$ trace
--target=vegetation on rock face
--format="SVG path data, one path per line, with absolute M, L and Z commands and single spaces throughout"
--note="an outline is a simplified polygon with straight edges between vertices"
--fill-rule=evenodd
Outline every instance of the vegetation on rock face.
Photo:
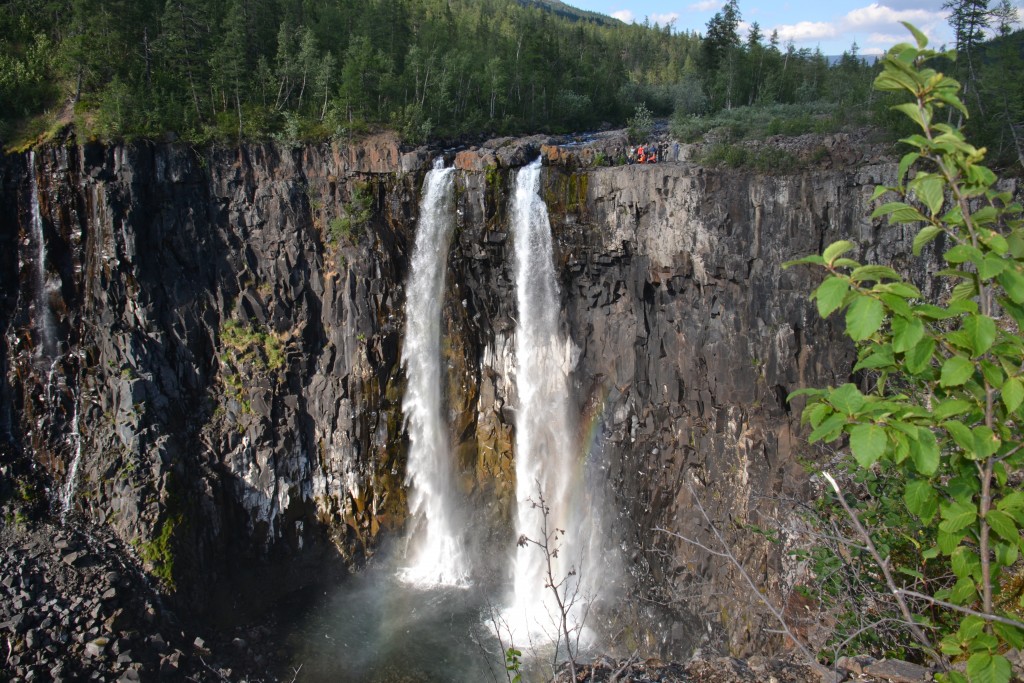
M 182 518 L 179 514 L 165 519 L 160 528 L 160 532 L 152 540 L 142 543 L 139 549 L 140 558 L 152 567 L 151 573 L 165 584 L 167 588 L 174 590 L 176 586 L 175 575 L 175 556 L 174 547 L 176 531 L 182 522 Z
M 874 87 L 912 99 L 894 107 L 918 129 L 902 141 L 913 149 L 900 161 L 896 185 L 877 187 L 874 198 L 889 198 L 872 215 L 917 230 L 913 245 L 916 256 L 932 243 L 947 265 L 938 274 L 943 298 L 931 300 L 891 267 L 860 263 L 847 256 L 856 248 L 850 241 L 835 242 L 820 254 L 793 262 L 818 265 L 827 275 L 812 296 L 822 317 L 843 311 L 847 336 L 856 343 L 858 383 L 795 392 L 809 398 L 802 417 L 812 426 L 811 442 L 849 442 L 849 471 L 841 486 L 828 472 L 824 475 L 838 495 L 831 520 L 854 540 L 842 549 L 842 563 L 858 565 L 879 599 L 868 612 L 884 633 L 904 633 L 879 648 L 912 646 L 947 669 L 950 658 L 965 665 L 962 671 L 947 670 L 942 681 L 1005 683 L 1012 677 L 1006 649 L 1024 647 L 1024 598 L 1019 590 L 1024 522 L 1024 434 L 1024 336 L 1024 224 L 1021 207 L 983 164 L 986 151 L 967 142 L 962 129 L 945 121 L 968 117 L 957 81 L 925 65 L 928 60 L 952 57 L 927 49 L 925 37 L 910 25 L 917 45 L 901 44 L 889 51 Z M 817 598 L 830 602 L 828 573 Z M 829 553 L 818 554 L 817 568 L 828 569 Z M 840 636 L 857 639 L 865 633 L 851 629 Z
M 373 202 L 373 188 L 367 183 L 357 183 L 353 189 L 351 201 L 343 207 L 340 215 L 332 219 L 329 224 L 329 238 L 332 243 L 337 243 L 343 240 L 352 240 L 358 237 L 372 216 Z

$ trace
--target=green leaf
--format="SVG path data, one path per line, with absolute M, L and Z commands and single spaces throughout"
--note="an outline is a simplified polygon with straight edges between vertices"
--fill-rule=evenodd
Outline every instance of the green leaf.
M 855 282 L 873 281 L 880 282 L 885 279 L 892 280 L 898 280 L 900 276 L 896 271 L 889 267 L 880 265 L 869 264 L 861 266 L 853 270 L 850 275 L 851 279 Z
M 946 532 L 940 528 L 936 537 L 937 545 L 942 553 L 947 556 L 954 552 L 965 535 L 961 532 Z
M 993 319 L 987 316 L 979 315 L 974 315 L 967 318 L 964 323 L 963 328 L 967 333 L 971 341 L 971 345 L 975 356 L 979 356 L 983 354 L 990 348 L 996 337 L 996 325 Z
M 1024 629 L 996 622 L 993 622 L 993 629 L 1000 638 L 1006 642 L 1012 647 L 1019 649 L 1024 648 Z
M 997 276 L 1007 268 L 1008 263 L 1005 259 L 990 255 L 984 258 L 983 262 L 978 268 L 978 274 L 983 280 L 987 280 Z
M 806 264 L 817 265 L 824 265 L 825 263 L 824 259 L 819 255 L 810 255 L 798 259 L 787 261 L 782 264 L 782 269 L 787 269 L 793 266 Z
M 916 479 L 908 482 L 904 494 L 904 501 L 909 511 L 917 516 L 925 523 L 929 523 L 936 513 L 938 506 L 938 497 L 934 488 L 930 481 Z
M 954 634 L 947 634 L 940 642 L 940 650 L 945 654 L 954 657 L 962 654 L 963 650 L 958 637 Z M 969 683 L 965 677 L 957 672 L 949 671 L 948 683 Z
M 868 468 L 884 454 L 888 440 L 884 429 L 876 425 L 870 424 L 861 424 L 855 426 L 850 432 L 850 446 L 859 465 L 864 468 Z
M 840 256 L 855 248 L 856 245 L 852 242 L 847 240 L 843 240 L 832 243 L 827 247 L 821 255 L 825 262 L 830 265 Z
M 995 533 L 1005 540 L 1011 543 L 1020 543 L 1020 533 L 1013 519 L 1005 513 L 998 510 L 989 510 L 985 518 L 989 525 Z
M 957 631 L 957 634 L 961 641 L 968 641 L 973 639 L 983 631 L 986 623 L 984 619 L 973 615 L 969 615 L 964 617 Z M 974 554 L 974 566 L 980 566 L 980 562 Z M 957 576 L 963 576 L 965 572 L 957 572 Z M 954 554 L 953 559 L 954 565 L 956 562 L 956 554 Z
M 921 179 L 916 184 L 914 191 L 918 198 L 926 205 L 933 216 L 941 211 L 944 200 L 944 184 L 942 179 L 937 176 L 928 176 Z
M 966 670 L 971 683 L 1009 683 L 1012 674 L 1012 670 L 1009 661 L 1001 655 L 994 655 L 987 652 L 979 652 L 972 655 L 968 660 Z
M 1009 242 L 1000 234 L 994 231 L 985 236 L 983 235 L 982 240 L 996 256 L 1004 256 L 1009 250 Z
M 1012 301 L 1018 304 L 1024 303 L 1024 276 L 1015 268 L 1008 268 L 995 277 Z
M 943 520 L 939 525 L 939 529 L 948 533 L 953 533 L 961 531 L 974 523 L 977 518 L 977 508 L 972 504 L 966 504 L 955 500 L 940 505 L 941 516 Z
M 928 219 L 915 208 L 910 206 L 904 206 L 896 209 L 890 214 L 889 219 L 890 224 L 901 223 L 926 222 Z
M 884 307 L 880 301 L 870 296 L 861 296 L 855 300 L 848 309 L 845 317 L 848 336 L 855 341 L 861 341 L 869 337 L 879 329 L 884 318 Z
M 956 355 L 946 360 L 942 367 L 940 381 L 941 387 L 953 387 L 962 385 L 974 374 L 975 366 L 968 359 L 962 356 Z
M 937 420 L 944 420 L 953 416 L 963 414 L 971 409 L 972 404 L 965 400 L 961 399 L 949 399 L 938 403 L 934 406 L 932 411 L 933 417 Z
M 905 114 L 910 119 L 919 125 L 922 125 L 922 113 L 916 102 L 907 102 L 896 105 L 892 105 L 891 109 L 899 111 Z
M 983 425 L 975 427 L 972 431 L 973 439 L 973 455 L 970 459 L 985 459 L 992 456 L 998 449 L 1001 444 L 1001 441 L 991 428 Z
M 872 219 L 890 215 L 898 210 L 911 208 L 906 203 L 897 201 L 886 203 L 878 207 L 872 212 L 871 217 Z
M 929 366 L 936 347 L 936 343 L 933 339 L 925 338 L 918 343 L 906 354 L 905 358 L 907 365 L 907 369 L 910 373 L 915 375 L 923 373 Z
M 977 590 L 974 581 L 969 578 L 963 577 L 958 580 L 952 589 L 949 596 L 949 601 L 955 604 L 964 604 L 975 601 L 977 594 Z
M 1003 543 L 998 543 L 994 545 L 997 562 L 1004 567 L 1009 567 L 1015 564 L 1020 556 L 1017 544 Z
M 985 359 L 981 359 L 980 366 L 985 380 L 995 389 L 1000 389 L 1004 383 L 1006 378 L 999 366 Z
M 828 396 L 829 402 L 834 406 L 836 410 L 847 415 L 852 415 L 860 411 L 864 404 L 865 400 L 863 395 L 857 387 L 851 383 L 847 383 L 831 391 Z
M 961 448 L 966 451 L 970 451 L 974 449 L 975 443 L 974 435 L 970 428 L 958 421 L 951 420 L 942 423 L 941 425 Z
M 843 414 L 836 413 L 821 423 L 811 434 L 808 438 L 810 443 L 814 443 L 820 440 L 824 440 L 829 443 L 839 437 L 847 418 Z
M 863 369 L 874 369 L 893 366 L 895 362 L 891 345 L 885 345 L 883 346 L 872 346 L 869 354 L 860 360 L 853 368 L 853 373 Z
M 978 555 L 972 550 L 964 546 L 960 546 L 950 555 L 951 567 L 955 575 L 960 578 L 974 578 L 981 565 Z M 961 633 L 964 633 L 963 629 L 974 622 L 965 622 L 961 627 Z M 963 635 L 966 639 L 976 634 L 971 634 Z M 982 626 L 985 624 L 982 620 Z
M 1009 377 L 1003 384 L 1001 391 L 1001 398 L 1008 412 L 1012 413 L 1016 411 L 1024 399 L 1024 385 L 1018 377 Z
M 922 156 L 916 152 L 911 152 L 904 155 L 901 159 L 898 166 L 898 181 L 901 185 L 904 178 L 912 165 Z
M 922 228 L 915 237 L 913 244 L 913 255 L 919 256 L 924 246 L 931 242 L 942 232 L 940 228 L 932 225 L 929 225 Z
M 897 281 L 876 285 L 872 290 L 882 293 L 889 293 L 894 294 L 905 299 L 912 298 L 919 298 L 922 296 L 920 290 L 915 286 L 909 283 L 902 281 Z
M 849 290 L 849 283 L 844 279 L 836 276 L 832 276 L 825 279 L 812 295 L 811 298 L 816 301 L 819 314 L 822 318 L 826 318 L 841 305 L 844 298 Z
M 917 44 L 917 47 L 923 49 L 928 45 L 928 39 L 925 34 L 918 29 L 912 24 L 906 21 L 899 22 L 909 31 L 913 34 Z
M 899 317 L 893 319 L 891 325 L 893 333 L 893 351 L 897 353 L 904 353 L 918 344 L 924 334 L 924 326 L 920 319 L 914 318 L 910 319 Z
M 975 263 L 979 263 L 983 261 L 983 256 L 978 248 L 965 244 L 959 244 L 954 246 L 944 254 L 944 258 L 948 263 L 955 264 L 963 263 L 969 261 Z
M 911 442 L 911 457 L 918 473 L 929 478 L 937 471 L 940 460 L 940 450 L 934 434 L 929 429 L 919 426 L 917 438 Z
M 1014 491 L 1005 496 L 996 503 L 996 508 L 1000 510 L 1017 510 L 1024 509 L 1024 492 Z

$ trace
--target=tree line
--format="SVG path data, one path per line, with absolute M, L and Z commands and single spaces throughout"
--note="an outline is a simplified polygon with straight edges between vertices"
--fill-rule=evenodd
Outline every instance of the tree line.
M 875 67 L 857 56 L 856 45 L 833 65 L 822 53 L 780 44 L 777 34 L 765 35 L 756 22 L 741 36 L 739 5 L 732 0 L 708 22 L 704 35 L 655 24 L 629 24 L 568 16 L 520 0 L 5 0 L 0 9 L 0 138 L 30 137 L 72 110 L 79 134 L 106 139 L 165 136 L 169 131 L 196 142 L 274 137 L 299 140 L 346 136 L 381 127 L 394 128 L 409 142 L 471 134 L 509 134 L 530 131 L 564 132 L 621 124 L 643 103 L 656 115 L 701 116 L 741 106 L 829 102 L 855 106 L 869 101 Z

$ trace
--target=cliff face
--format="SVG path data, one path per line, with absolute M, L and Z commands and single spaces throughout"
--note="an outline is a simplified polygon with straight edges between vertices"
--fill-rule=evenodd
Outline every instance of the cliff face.
M 8 437 L 7 465 L 37 463 L 50 475 L 55 500 L 80 452 L 74 508 L 139 545 L 150 566 L 195 600 L 253 559 L 288 564 L 338 555 L 355 562 L 405 522 L 402 340 L 404 289 L 427 153 L 402 154 L 393 139 L 377 138 L 355 147 L 250 147 L 204 154 L 179 146 L 53 147 L 35 157 L 44 250 L 32 229 L 31 174 L 26 157 L 9 157 L 0 165 L 3 359 L 1 427 Z M 777 592 L 796 578 L 780 551 L 742 528 L 789 515 L 782 500 L 808 496 L 797 407 L 786 404 L 785 395 L 803 385 L 845 381 L 852 356 L 833 327 L 820 321 L 807 298 L 815 278 L 806 270 L 781 271 L 781 263 L 844 236 L 869 245 L 866 256 L 897 262 L 910 250 L 902 234 L 878 234 L 866 217 L 872 188 L 892 167 L 866 164 L 852 171 L 815 170 L 780 178 L 711 171 L 683 163 L 574 169 L 562 158 L 545 172 L 543 193 L 552 215 L 565 332 L 572 341 L 570 381 L 595 488 L 604 490 L 606 545 L 620 554 L 634 591 L 668 606 L 674 617 L 710 608 L 737 653 L 758 645 L 759 612 L 732 569 L 695 547 L 654 530 L 660 526 L 706 540 L 709 530 L 692 496 L 736 543 L 737 555 Z M 461 157 L 457 181 L 458 223 L 450 257 L 444 314 L 447 404 L 462 489 L 482 515 L 478 542 L 512 542 L 514 396 L 511 378 L 515 306 L 508 200 L 513 165 L 536 152 L 539 142 L 529 141 L 503 153 Z M 693 643 L 691 628 L 651 629 L 646 647 L 675 653 Z M 44 311 L 54 316 L 50 351 L 40 331 Z M 662 617 L 643 607 L 650 624 Z

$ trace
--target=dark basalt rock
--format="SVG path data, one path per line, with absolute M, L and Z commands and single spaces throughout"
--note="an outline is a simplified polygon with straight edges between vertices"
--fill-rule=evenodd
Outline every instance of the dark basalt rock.
M 236 591 L 252 567 L 277 567 L 289 580 L 257 584 L 257 594 L 294 589 L 304 567 L 316 570 L 332 557 L 351 565 L 374 553 L 382 536 L 401 530 L 405 518 L 402 342 L 404 291 L 421 183 L 433 151 L 403 152 L 392 138 L 379 138 L 354 147 L 253 145 L 201 153 L 183 145 L 65 146 L 41 150 L 35 159 L 47 254 L 44 266 L 59 340 L 57 357 L 40 359 L 34 277 L 38 251 L 30 236 L 29 170 L 24 155 L 0 161 L 0 364 L 0 426 L 6 482 L 35 467 L 58 489 L 64 484 L 80 441 L 82 455 L 75 508 L 128 542 L 167 542 L 168 556 L 150 556 L 149 571 L 173 569 L 180 600 L 201 609 L 221 587 Z M 867 219 L 872 187 L 895 172 L 889 163 L 772 177 L 709 170 L 687 164 L 593 167 L 584 159 L 547 167 L 543 192 L 552 215 L 562 301 L 562 328 L 571 341 L 571 384 L 582 425 L 601 435 L 591 486 L 606 497 L 607 552 L 627 565 L 632 594 L 646 597 L 621 618 L 649 625 L 668 621 L 686 626 L 635 631 L 652 654 L 685 656 L 708 628 L 691 614 L 717 614 L 712 625 L 737 656 L 767 645 L 762 610 L 729 566 L 655 528 L 681 529 L 705 543 L 711 536 L 691 497 L 697 494 L 738 555 L 778 595 L 800 578 L 779 547 L 742 529 L 786 518 L 785 499 L 809 496 L 798 405 L 785 399 L 797 387 L 847 381 L 852 356 L 833 323 L 820 321 L 807 297 L 819 276 L 803 268 L 783 271 L 780 264 L 842 237 L 860 242 L 860 257 L 905 265 L 910 235 L 881 228 Z M 451 437 L 468 503 L 483 511 L 476 542 L 512 545 L 514 387 L 511 380 L 515 306 L 508 201 L 514 167 L 556 140 L 497 141 L 464 156 L 457 183 L 459 220 L 449 259 L 444 321 Z M 358 197 L 370 197 L 370 220 L 344 223 Z

